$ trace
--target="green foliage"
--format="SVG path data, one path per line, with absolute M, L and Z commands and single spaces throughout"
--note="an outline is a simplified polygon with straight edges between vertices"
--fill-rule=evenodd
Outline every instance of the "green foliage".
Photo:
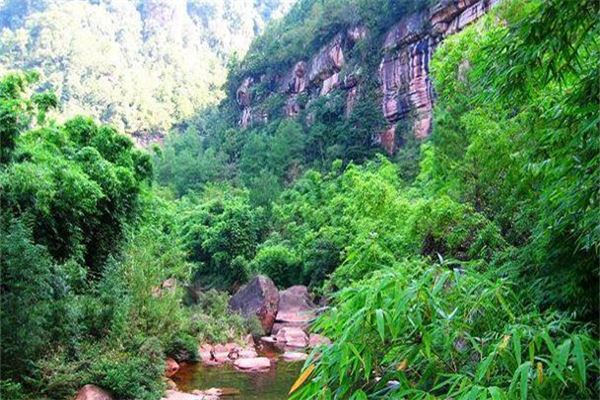
M 23 393 L 21 385 L 10 380 L 0 380 L 0 398 L 19 400 L 25 400 L 26 398 L 24 393 Z
M 495 12 L 509 23 L 501 26 L 490 15 L 481 23 L 449 39 L 438 50 L 432 66 L 440 99 L 436 108 L 437 125 L 433 133 L 433 185 L 457 198 L 468 202 L 498 224 L 510 243 L 519 247 L 514 264 L 528 282 L 534 277 L 536 296 L 544 306 L 550 303 L 564 307 L 578 304 L 578 313 L 592 317 L 598 307 L 593 299 L 598 290 L 597 280 L 599 243 L 595 221 L 599 219 L 597 183 L 599 166 L 596 104 L 598 100 L 598 66 L 594 61 L 597 50 L 595 35 L 597 12 L 589 1 L 573 2 L 566 6 L 559 2 L 530 1 L 523 4 L 509 1 Z M 562 33 L 557 36 L 546 33 L 549 25 Z
M 138 196 L 142 184 L 151 178 L 152 170 L 149 157 L 133 148 L 132 142 L 109 127 L 96 125 L 91 119 L 78 117 L 60 125 L 43 126 L 13 138 L 17 147 L 12 152 L 12 160 L 0 174 L 3 208 L 17 217 L 31 222 L 34 239 L 47 247 L 53 257 L 59 261 L 71 259 L 84 261 L 93 273 L 97 273 L 102 263 L 111 252 L 111 241 L 119 237 L 125 224 L 136 215 Z M 27 118 L 31 118 L 35 109 L 18 94 L 24 89 L 24 78 L 10 75 L 3 80 L 2 89 L 6 90 L 0 99 L 2 109 L 16 107 L 21 115 L 14 114 L 14 132 L 19 132 L 28 125 Z M 38 116 L 44 112 L 38 104 Z
M 279 287 L 286 288 L 293 285 L 297 282 L 301 281 L 302 276 L 301 261 L 291 250 L 284 246 L 280 245 L 271 246 L 267 245 L 260 248 L 251 263 L 250 268 L 252 272 L 269 276 L 275 283 Z
M 185 333 L 181 333 L 174 337 L 171 341 L 166 347 L 165 352 L 166 354 L 174 359 L 179 362 L 184 361 L 198 361 L 198 343 L 196 339 L 190 335 Z
M 140 139 L 144 143 L 166 133 L 174 124 L 191 116 L 199 109 L 222 99 L 221 85 L 225 82 L 227 59 L 236 54 L 243 55 L 253 39 L 270 19 L 279 16 L 290 7 L 290 0 L 250 1 L 180 0 L 176 1 L 146 0 L 119 4 L 103 1 L 64 2 L 53 0 L 10 0 L 0 3 L 0 75 L 13 70 L 34 68 L 39 70 L 41 87 L 55 90 L 63 103 L 63 114 L 69 118 L 81 113 L 90 114 L 104 123 L 108 123 Z M 52 104 L 46 96 L 41 104 Z
M 226 343 L 231 341 L 240 340 L 245 333 L 249 332 L 253 334 L 262 333 L 262 327 L 256 318 L 248 320 L 244 320 L 239 314 L 230 312 L 228 306 L 229 296 L 225 293 L 212 289 L 200 294 L 197 304 L 191 307 L 190 311 L 191 319 L 191 328 L 194 334 L 201 343 Z
M 31 366 L 28 362 L 41 356 L 50 337 L 50 329 L 52 322 L 52 303 L 55 298 L 55 289 L 54 266 L 45 248 L 32 242 L 31 233 L 22 222 L 17 220 L 8 227 L 3 221 L 0 238 L 0 262 L 2 274 L 2 292 L 0 312 L 0 319 L 3 330 L 2 335 L 2 359 L 11 361 L 1 363 L 2 377 L 18 376 L 30 372 Z
M 332 307 L 316 324 L 315 329 L 333 339 L 333 345 L 323 349 L 317 368 L 310 382 L 295 398 L 357 398 L 357 392 L 369 393 L 370 398 L 429 398 L 437 396 L 460 399 L 479 398 L 593 398 L 596 389 L 588 378 L 598 374 L 598 348 L 591 331 L 584 327 L 573 330 L 572 322 L 563 315 L 550 312 L 541 314 L 525 305 L 511 288 L 511 282 L 492 273 L 478 273 L 473 268 L 451 269 L 448 264 L 434 265 L 419 259 L 411 259 L 390 267 L 337 293 Z
M 202 197 L 186 197 L 179 202 L 180 211 L 178 217 L 179 225 L 178 229 L 190 254 L 190 260 L 197 263 L 200 267 L 197 272 L 206 284 L 220 288 L 227 288 L 231 285 L 244 282 L 247 278 L 246 262 L 253 258 L 260 239 L 263 213 L 261 208 L 254 209 L 250 206 L 247 192 L 216 188 L 207 191 Z
M 164 372 L 164 366 L 161 352 L 146 351 L 145 354 L 138 355 L 129 353 L 123 353 L 114 351 L 103 355 L 90 367 L 90 378 L 100 386 L 105 388 L 109 388 L 114 395 L 120 399 L 129 400 L 153 400 L 160 396 L 163 390 L 163 385 L 160 379 Z

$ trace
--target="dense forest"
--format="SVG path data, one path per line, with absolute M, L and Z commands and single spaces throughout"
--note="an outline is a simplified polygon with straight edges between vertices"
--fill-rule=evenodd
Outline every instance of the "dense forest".
M 159 139 L 177 122 L 192 115 L 198 109 L 217 102 L 223 97 L 221 88 L 226 76 L 226 67 L 231 57 L 242 56 L 255 36 L 261 32 L 268 21 L 281 16 L 292 5 L 290 0 L 238 1 L 204 0 L 145 0 L 127 1 L 99 0 L 1 0 L 0 5 L 0 73 L 17 69 L 35 69 L 39 71 L 43 88 L 55 91 L 60 99 L 61 117 L 66 118 L 81 114 L 92 115 L 143 142 Z
M 416 111 L 394 122 L 397 138 L 390 149 L 374 138 L 390 124 L 382 114 L 381 60 L 389 55 L 388 32 L 402 18 L 449 6 L 445 0 L 333 0 L 251 1 L 24 1 L 0 0 L 0 148 L 0 301 L 0 399 L 72 399 L 83 385 L 94 384 L 121 400 L 159 400 L 166 394 L 165 359 L 191 364 L 202 361 L 200 345 L 243 341 L 248 333 L 256 339 L 268 334 L 258 319 L 232 312 L 230 299 L 257 276 L 268 276 L 280 290 L 304 284 L 321 307 L 309 330 L 331 340 L 311 350 L 289 395 L 294 399 L 594 399 L 599 397 L 600 150 L 599 7 L 595 0 L 501 0 L 471 23 L 437 43 L 428 69 L 434 90 L 431 128 L 425 137 L 415 134 Z M 364 38 L 348 44 L 339 81 L 352 80 L 360 90 L 350 106 L 343 83 L 324 92 L 325 79 L 315 78 L 320 85 L 289 94 L 280 87 L 289 71 L 337 41 L 340 32 L 354 32 L 359 25 Z M 132 137 L 169 131 L 164 141 L 140 148 Z M 168 3 L 186 23 L 152 19 Z M 166 399 L 208 399 L 192 395 Z

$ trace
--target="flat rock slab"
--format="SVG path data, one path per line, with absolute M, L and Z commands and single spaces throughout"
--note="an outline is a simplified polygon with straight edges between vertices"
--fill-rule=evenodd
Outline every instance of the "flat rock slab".
M 257 357 L 253 358 L 249 358 L 239 359 L 234 362 L 234 366 L 239 369 L 245 371 L 253 372 L 254 371 L 262 371 L 270 369 L 271 365 L 271 361 L 265 357 Z
M 201 394 L 193 394 L 181 392 L 173 390 L 167 390 L 164 397 L 160 400 L 218 400 L 219 398 L 218 396 Z
M 207 396 L 214 396 L 218 397 L 225 396 L 231 396 L 240 395 L 240 390 L 233 388 L 209 388 L 211 389 L 203 390 L 194 390 L 192 393 L 196 395 Z
M 290 347 L 302 348 L 308 346 L 309 342 L 309 338 L 307 334 L 301 329 L 296 327 L 285 327 L 278 331 L 276 338 L 277 343 Z
M 224 363 L 231 362 L 239 358 L 252 358 L 257 357 L 257 354 L 253 347 L 243 347 L 235 343 L 228 343 L 226 344 L 218 344 L 214 345 L 208 344 L 202 344 L 199 349 L 199 354 L 202 362 L 207 365 L 219 365 Z
M 283 360 L 292 362 L 295 361 L 303 361 L 305 360 L 309 357 L 306 353 L 290 351 L 286 351 L 282 356 Z

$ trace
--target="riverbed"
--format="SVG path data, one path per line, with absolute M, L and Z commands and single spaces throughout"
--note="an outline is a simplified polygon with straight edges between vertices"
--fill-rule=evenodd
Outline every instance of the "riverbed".
M 283 400 L 287 398 L 288 392 L 301 371 L 304 362 L 288 362 L 280 358 L 281 352 L 273 348 L 262 346 L 257 346 L 257 351 L 260 356 L 268 357 L 271 361 L 271 368 L 265 372 L 243 372 L 236 369 L 230 364 L 224 364 L 216 366 L 208 366 L 202 363 L 183 365 L 176 375 L 172 378 L 180 391 L 189 392 L 196 390 L 206 390 L 212 388 L 231 388 L 239 390 L 240 394 L 236 395 L 223 397 L 224 399 L 247 400 Z

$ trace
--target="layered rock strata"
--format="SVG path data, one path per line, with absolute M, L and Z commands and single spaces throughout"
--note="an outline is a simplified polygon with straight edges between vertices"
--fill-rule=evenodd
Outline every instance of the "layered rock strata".
M 390 28 L 385 38 L 382 50 L 383 54 L 378 73 L 382 98 L 382 112 L 389 126 L 382 132 L 373 137 L 390 155 L 397 149 L 396 124 L 401 121 L 409 121 L 415 136 L 420 139 L 427 137 L 431 131 L 434 94 L 429 72 L 429 65 L 433 52 L 444 38 L 461 30 L 484 15 L 498 0 L 441 0 L 428 9 L 405 16 Z M 350 49 L 367 36 L 368 32 L 364 26 L 356 25 L 337 34 L 313 56 L 305 60 L 299 60 L 285 76 L 274 78 L 273 87 L 286 98 L 282 112 L 287 117 L 297 116 L 304 106 L 299 100 L 303 94 L 311 98 L 328 95 L 337 89 L 345 91 L 346 100 L 345 115 L 349 116 L 360 95 L 360 65 L 348 59 Z M 262 81 L 267 77 L 246 77 L 237 91 L 237 102 L 241 111 L 239 122 L 242 127 L 266 122 L 270 116 L 259 106 L 262 99 L 252 99 L 251 88 L 257 78 Z

